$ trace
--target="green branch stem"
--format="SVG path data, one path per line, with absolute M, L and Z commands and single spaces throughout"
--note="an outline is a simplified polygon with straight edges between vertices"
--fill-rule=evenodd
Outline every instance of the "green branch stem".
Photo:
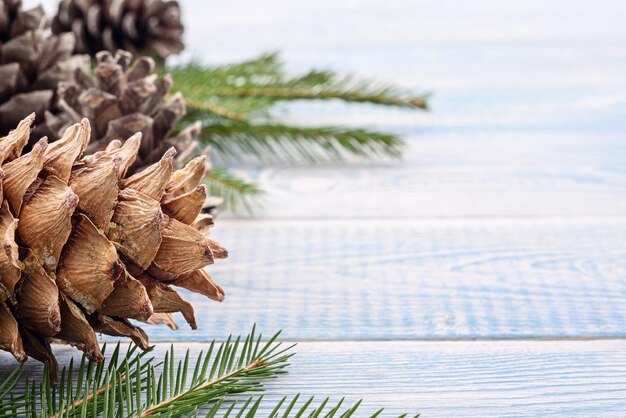
M 210 90 L 213 95 L 218 96 L 227 96 L 244 98 L 247 97 L 257 97 L 268 98 L 276 100 L 322 100 L 337 99 L 348 102 L 372 103 L 373 104 L 402 107 L 425 109 L 427 108 L 426 99 L 424 96 L 408 97 L 402 97 L 385 90 L 369 92 L 364 88 L 343 89 L 339 87 L 317 88 L 279 87 L 267 86 L 269 87 L 215 87 Z
M 213 114 L 218 117 L 234 121 L 243 121 L 247 118 L 243 115 L 227 109 L 218 105 L 214 104 L 208 102 L 185 98 L 185 103 L 190 109 L 203 112 L 207 112 Z

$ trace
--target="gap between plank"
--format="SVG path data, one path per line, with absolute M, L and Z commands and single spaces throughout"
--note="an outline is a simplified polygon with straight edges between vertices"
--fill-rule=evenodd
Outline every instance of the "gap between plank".
M 337 343 L 354 342 L 358 343 L 375 342 L 478 342 L 537 341 L 541 342 L 580 341 L 613 341 L 626 340 L 626 334 L 621 335 L 609 336 L 539 336 L 535 337 L 531 336 L 513 336 L 509 337 L 505 336 L 483 337 L 446 337 L 424 338 L 400 338 L 396 337 L 388 338 L 364 339 L 295 339 L 291 338 L 283 340 L 286 343 Z M 158 340 L 150 341 L 150 345 L 161 344 L 176 344 L 189 343 L 208 344 L 214 341 L 217 343 L 225 342 L 225 339 L 206 340 L 186 339 L 181 340 Z M 100 342 L 113 342 L 118 340 L 112 339 L 107 339 Z
M 520 215 L 513 216 L 503 215 L 487 215 L 483 216 L 473 215 L 451 216 L 452 215 L 430 216 L 409 216 L 405 217 L 395 215 L 391 218 L 385 219 L 369 216 L 351 216 L 347 218 L 322 216 L 316 217 L 281 217 L 261 216 L 241 217 L 231 214 L 227 214 L 220 218 L 220 227 L 225 223 L 246 222 L 315 222 L 319 221 L 348 223 L 352 222 L 375 221 L 378 223 L 389 222 L 444 221 L 461 221 L 465 220 L 496 221 L 519 221 L 535 220 L 540 221 L 547 220 L 580 221 L 599 221 L 603 220 L 620 221 L 626 221 L 626 215 L 614 215 L 610 214 L 604 215 Z

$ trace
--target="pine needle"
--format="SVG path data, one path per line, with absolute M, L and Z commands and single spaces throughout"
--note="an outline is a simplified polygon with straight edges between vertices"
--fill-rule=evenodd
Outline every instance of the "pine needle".
M 269 414 L 263 414 L 262 417 L 273 418 L 302 417 L 317 418 L 321 417 L 328 418 L 334 417 L 341 418 L 349 418 L 355 416 L 361 404 L 361 400 L 350 406 L 343 406 L 345 400 L 343 398 L 332 404 L 328 397 L 318 403 L 314 403 L 314 397 L 306 398 L 299 406 L 298 403 L 301 395 L 298 394 L 290 399 L 284 397 L 277 402 Z M 231 402 L 224 400 L 215 403 L 209 412 L 207 413 L 206 418 L 227 417 L 240 417 L 251 418 L 260 416 L 259 411 L 263 405 L 264 398 L 261 396 L 256 397 L 252 396 L 244 401 L 237 401 Z M 383 411 L 382 409 L 369 416 L 369 418 L 378 418 Z M 418 418 L 419 414 L 413 416 L 413 418 Z M 398 417 L 399 418 L 407 415 L 405 414 Z M 216 415 L 219 413 L 223 413 L 223 415 Z
M 215 124 L 207 126 L 201 132 L 199 139 L 212 146 L 215 151 L 235 159 L 240 159 L 246 155 L 253 155 L 262 161 L 275 162 L 300 162 L 304 159 L 309 163 L 343 160 L 350 156 L 365 158 L 386 157 L 399 158 L 404 144 L 402 140 L 394 135 L 356 128 L 332 127 L 298 127 L 281 124 L 255 124 L 242 122 L 241 123 Z

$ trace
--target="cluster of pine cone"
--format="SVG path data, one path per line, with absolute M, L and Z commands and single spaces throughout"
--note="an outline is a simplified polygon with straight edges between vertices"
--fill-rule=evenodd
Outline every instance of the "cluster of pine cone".
M 207 151 L 198 146 L 199 122 L 179 131 L 174 128 L 186 112 L 183 97 L 171 92 L 172 78 L 155 74 L 156 62 L 182 50 L 180 13 L 177 1 L 149 0 L 62 0 L 57 14 L 50 23 L 41 7 L 24 11 L 19 0 L 0 1 L 0 236 L 4 251 L 0 251 L 0 348 L 10 352 L 20 363 L 30 357 L 49 363 L 52 374 L 56 374 L 56 363 L 49 344 L 59 340 L 82 349 L 93 362 L 103 360 L 94 332 L 129 337 L 144 349 L 148 343 L 146 334 L 128 319 L 176 327 L 171 314 L 179 311 L 192 328 L 196 327 L 192 306 L 181 298 L 173 287 L 185 288 L 221 302 L 224 292 L 203 269 L 228 252 L 206 234 L 214 219 L 202 209 L 214 204 L 201 181 L 208 170 Z

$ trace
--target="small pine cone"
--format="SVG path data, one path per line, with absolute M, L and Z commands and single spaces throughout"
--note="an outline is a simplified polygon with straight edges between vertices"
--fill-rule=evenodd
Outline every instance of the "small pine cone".
M 22 10 L 20 0 L 5 0 L 0 3 L 0 135 L 5 135 L 18 124 L 20 120 L 34 111 L 41 121 L 45 111 L 53 110 L 55 101 L 55 91 L 59 82 L 71 80 L 77 67 L 88 71 L 90 64 L 89 56 L 72 55 L 75 43 L 73 34 L 48 35 L 44 30 L 48 21 L 41 6 L 28 10 Z
M 121 49 L 148 55 L 155 55 L 163 59 L 182 50 L 184 46 L 182 39 L 184 29 L 181 20 L 178 1 L 148 0 L 61 0 L 57 13 L 53 20 L 52 29 L 54 33 L 73 32 L 77 37 L 76 52 L 89 54 L 93 56 L 98 52 L 104 50 L 112 52 Z
M 46 137 L 39 140 L 28 153 L 23 153 L 35 117 L 32 113 L 5 137 L 0 139 L 0 162 L 2 174 L 0 216 L 0 235 L 5 250 L 0 256 L 0 348 L 10 352 L 21 363 L 29 357 L 49 362 L 51 372 L 56 375 L 57 365 L 50 347 L 50 342 L 63 341 L 84 351 L 90 360 L 101 361 L 102 357 L 95 333 L 129 337 L 142 348 L 148 348 L 148 338 L 142 330 L 130 323 L 129 319 L 177 327 L 170 314 L 180 312 L 192 328 L 197 328 L 193 308 L 172 287 L 180 287 L 222 302 L 225 293 L 202 268 L 226 256 L 228 251 L 204 235 L 204 228 L 212 222 L 208 215 L 200 214 L 207 190 L 199 182 L 205 169 L 205 156 L 196 157 L 178 171 L 173 168 L 175 149 L 168 149 L 159 161 L 132 175 L 126 175 L 141 147 L 142 133 L 134 134 L 122 145 L 118 140 L 96 155 L 81 157 L 88 146 L 91 128 L 87 118 L 69 127 L 58 141 L 48 144 Z

